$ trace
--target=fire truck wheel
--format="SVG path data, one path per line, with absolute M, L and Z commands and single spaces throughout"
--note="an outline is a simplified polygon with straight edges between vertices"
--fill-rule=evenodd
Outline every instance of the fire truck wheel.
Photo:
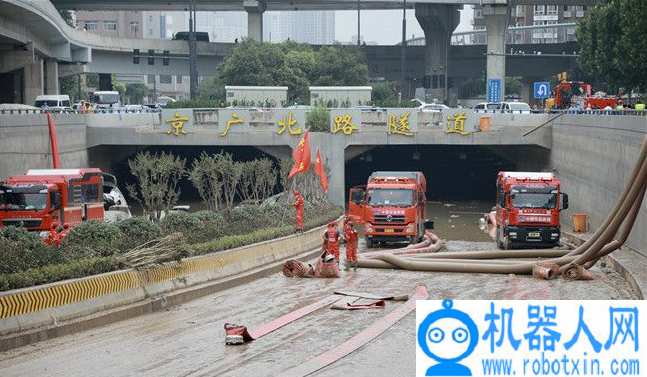
M 411 236 L 409 242 L 411 244 L 416 244 L 418 241 L 418 237 L 416 236 Z

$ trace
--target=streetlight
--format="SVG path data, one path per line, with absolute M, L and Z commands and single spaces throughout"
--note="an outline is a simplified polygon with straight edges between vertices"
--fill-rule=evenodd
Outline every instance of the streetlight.
M 190 99 L 195 99 L 197 95 L 198 78 L 197 65 L 196 42 L 196 34 L 195 36 L 196 28 L 196 7 L 195 0 L 190 0 L 189 9 L 189 60 L 190 82 Z
M 360 1 L 362 0 L 358 0 L 357 3 L 357 45 L 360 46 Z
M 403 0 L 403 7 L 402 30 L 402 34 L 401 57 L 401 67 L 400 84 L 400 88 L 399 101 L 401 100 L 405 90 L 405 81 L 406 59 L 406 45 L 407 47 L 406 38 L 406 0 Z

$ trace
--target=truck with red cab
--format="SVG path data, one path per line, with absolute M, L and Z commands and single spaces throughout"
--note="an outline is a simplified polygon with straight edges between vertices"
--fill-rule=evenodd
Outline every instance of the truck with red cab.
M 425 221 L 426 197 L 426 179 L 422 172 L 398 171 L 378 171 L 371 174 L 366 185 L 352 187 L 349 194 L 348 215 L 357 223 L 364 224 L 364 231 L 366 247 L 370 248 L 379 242 L 406 242 L 415 243 L 422 239 L 426 229 L 433 228 L 433 222 Z
M 114 190 L 115 187 L 104 185 L 104 177 L 107 182 L 115 182 L 114 177 L 104 173 L 99 168 L 83 168 L 79 169 L 42 169 L 28 170 L 25 175 L 17 175 L 8 177 L 4 182 L 0 182 L 0 227 L 9 226 L 18 226 L 27 228 L 27 230 L 36 232 L 49 243 L 58 243 L 69 229 L 82 222 L 91 220 L 104 221 L 104 198 L 108 197 L 111 204 L 115 204 L 111 196 L 104 194 L 104 190 Z
M 561 234 L 560 225 L 560 211 L 568 208 L 568 195 L 561 192 L 561 182 L 553 173 L 533 172 L 504 172 L 498 172 L 496 184 L 496 241 L 499 248 L 506 249 L 516 246 L 532 246 L 553 247 L 559 243 Z

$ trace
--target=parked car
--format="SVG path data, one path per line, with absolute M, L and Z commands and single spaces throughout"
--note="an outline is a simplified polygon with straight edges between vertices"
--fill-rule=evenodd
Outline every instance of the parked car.
M 40 108 L 55 111 L 72 111 L 69 95 L 38 95 L 35 100 L 34 106 Z
M 420 104 L 417 108 L 418 111 L 427 112 L 441 112 L 445 110 L 450 109 L 449 107 L 441 103 L 435 101 L 431 103 L 427 103 L 419 99 L 415 98 L 416 99 L 412 99 L 412 102 L 417 102 Z
M 484 102 L 478 104 L 474 109 L 478 111 L 498 112 L 505 113 L 515 113 L 530 114 L 531 110 L 530 106 L 526 103 L 522 102 Z
M 499 110 L 501 106 L 501 103 L 497 102 L 483 102 L 478 104 L 473 108 L 478 111 L 478 110 L 482 111 L 486 110 L 488 111 Z
M 359 109 L 360 111 L 367 112 L 374 112 L 385 111 L 380 107 L 368 105 L 357 105 L 359 106 L 354 106 L 353 109 Z

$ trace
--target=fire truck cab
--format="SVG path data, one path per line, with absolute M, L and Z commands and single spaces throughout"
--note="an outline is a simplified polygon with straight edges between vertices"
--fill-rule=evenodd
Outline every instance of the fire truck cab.
M 70 228 L 84 221 L 95 220 L 104 221 L 103 184 L 103 173 L 97 168 L 85 169 L 42 169 L 30 170 L 24 175 L 11 176 L 4 182 L 0 182 L 0 227 L 7 226 L 20 226 L 39 233 L 44 238 L 50 238 L 54 233 L 59 240 Z
M 398 242 L 405 241 L 414 244 L 423 238 L 426 228 L 433 228 L 433 223 L 425 220 L 426 190 L 426 181 L 424 175 L 420 172 L 409 172 L 403 171 L 387 172 L 379 171 L 371 174 L 366 185 L 352 187 L 349 194 L 348 213 L 356 223 L 364 224 L 364 231 L 366 247 L 370 248 L 379 242 Z
M 526 172 L 499 172 L 497 177 L 496 190 L 496 242 L 500 249 L 507 249 L 513 246 L 531 246 L 553 247 L 559 243 L 561 234 L 560 229 L 560 211 L 568 208 L 568 195 L 561 192 L 561 184 L 558 178 L 552 173 Z

